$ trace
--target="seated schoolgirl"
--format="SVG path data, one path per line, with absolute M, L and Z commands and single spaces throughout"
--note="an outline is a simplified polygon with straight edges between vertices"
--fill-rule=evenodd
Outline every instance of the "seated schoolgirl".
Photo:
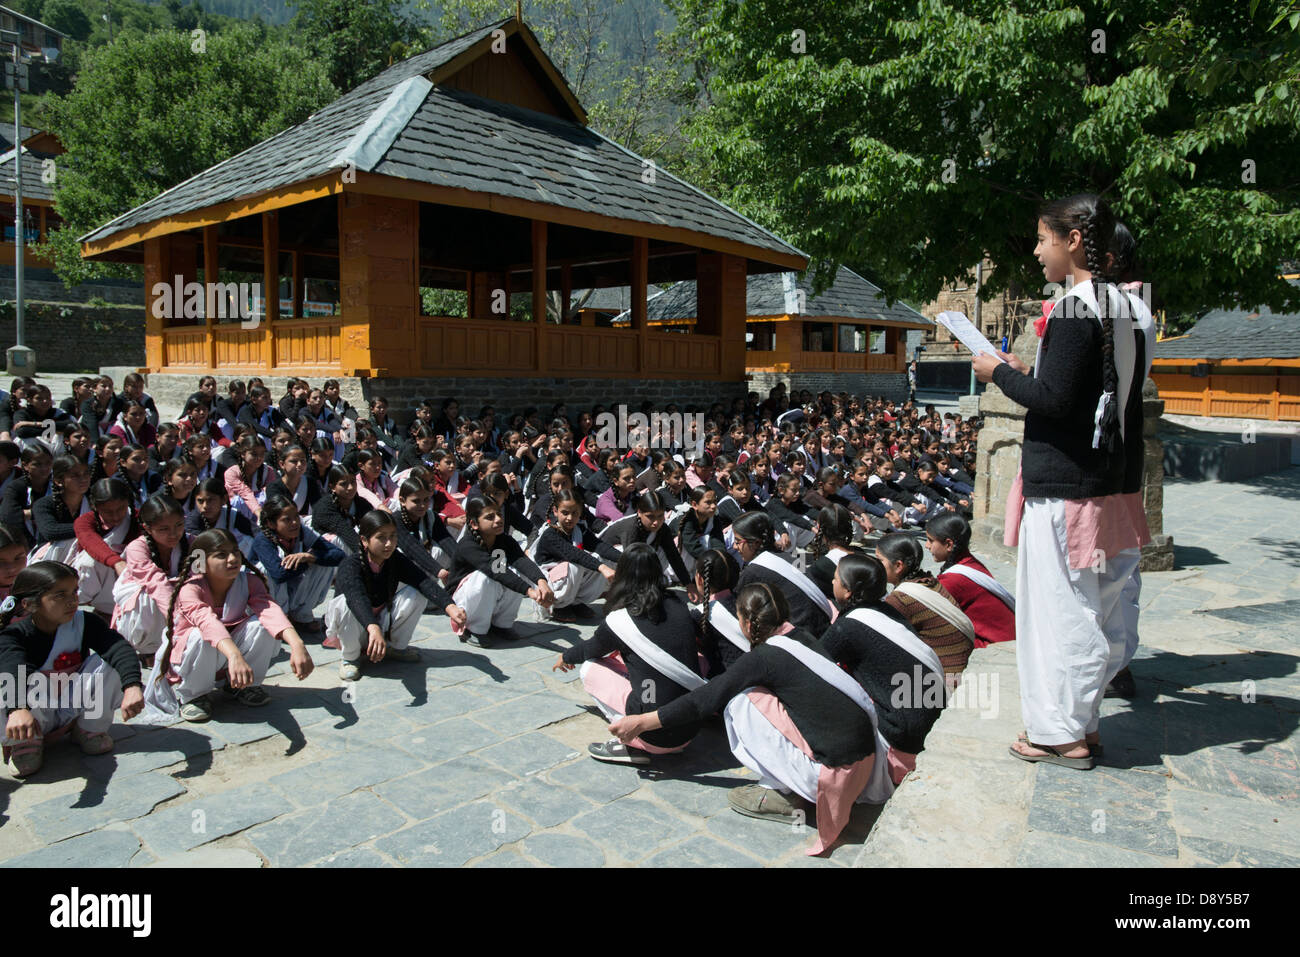
M 723 535 L 730 524 L 717 513 L 717 496 L 711 486 L 701 485 L 689 491 L 690 509 L 684 513 L 678 525 L 678 532 L 684 562 L 688 571 L 693 574 L 694 564 L 702 552 L 711 548 L 727 548 L 729 543 Z
M 942 664 L 934 649 L 916 635 L 907 619 L 885 600 L 887 580 L 883 566 L 875 557 L 852 553 L 839 562 L 833 576 L 834 596 L 841 614 L 821 638 L 823 647 L 829 656 L 849 671 L 875 703 L 881 733 L 889 745 L 887 760 L 893 783 L 899 784 L 907 772 L 915 769 L 915 757 L 946 703 L 948 689 Z
M 592 533 L 583 519 L 584 511 L 583 503 L 569 489 L 561 489 L 552 496 L 552 518 L 543 527 L 527 553 L 546 574 L 556 598 L 549 616 L 558 621 L 572 621 L 593 615 L 588 605 L 604 595 L 620 559 L 620 550 Z M 538 606 L 545 618 L 546 612 Z
M 266 576 L 272 597 L 299 632 L 320 633 L 324 627 L 315 617 L 314 609 L 324 600 L 333 582 L 337 567 L 346 555 L 343 551 L 303 525 L 294 504 L 283 496 L 267 499 L 262 509 L 258 532 L 254 539 L 251 559 Z
M 398 491 L 395 513 L 398 551 L 412 561 L 428 575 L 440 580 L 447 579 L 456 553 L 456 545 L 444 523 L 430 505 L 432 494 L 428 485 L 418 476 L 426 471 L 421 469 L 404 480 Z
M 187 518 L 196 511 L 195 492 L 198 483 L 197 470 L 193 464 L 183 457 L 170 459 L 164 466 L 162 473 L 162 483 L 159 494 L 167 495 L 179 504 Z
M 315 479 L 323 494 L 327 486 L 329 472 L 337 463 L 334 458 L 334 445 L 333 440 L 326 437 L 318 437 L 312 444 L 310 451 L 310 458 L 307 473 Z
M 608 470 L 610 478 L 610 486 L 599 494 L 595 507 L 595 514 L 597 531 L 607 524 L 632 513 L 637 471 L 636 466 L 631 462 L 625 460 L 611 465 Z
M 815 805 L 819 839 L 808 852 L 815 855 L 829 848 L 848 821 L 855 802 L 882 803 L 894 790 L 885 758 L 889 746 L 878 730 L 874 703 L 862 688 L 829 657 L 816 636 L 801 627 L 779 635 L 790 611 L 780 590 L 762 582 L 740 587 L 735 606 L 740 629 L 753 646 L 725 672 L 700 688 L 644 714 L 631 714 L 610 724 L 610 731 L 624 744 L 657 729 L 693 727 L 712 714 L 723 712 L 731 748 L 737 759 L 760 775 L 759 783 L 735 788 L 728 797 L 733 810 L 746 816 L 798 824 L 802 812 L 801 799 Z
M 696 562 L 695 581 L 698 592 L 704 597 L 701 612 L 691 612 L 697 623 L 697 639 L 708 668 L 707 677 L 712 678 L 723 672 L 742 654 L 750 649 L 750 643 L 739 631 L 735 616 L 735 599 L 734 592 L 739 576 L 739 565 L 731 553 L 720 549 L 711 549 L 704 552 Z
M 213 418 L 211 406 L 201 397 L 191 396 L 185 404 L 182 416 L 176 423 L 182 443 L 196 435 L 206 439 L 209 445 L 229 446 L 230 442 Z
M 120 467 L 114 477 L 125 483 L 132 493 L 132 506 L 137 509 L 149 497 L 157 492 L 162 487 L 162 476 L 150 470 L 148 450 L 140 445 L 132 444 L 123 447 Z
M 270 696 L 261 685 L 276 650 L 276 639 L 289 646 L 291 672 L 301 681 L 310 675 L 314 665 L 300 637 L 271 595 L 261 574 L 245 561 L 233 537 L 221 529 L 210 529 L 193 539 L 181 564 L 183 578 L 174 593 L 165 640 L 145 692 L 152 718 L 180 717 L 194 723 L 211 719 L 219 688 L 247 707 L 268 705 Z
M 775 536 L 782 551 L 786 553 L 809 546 L 815 534 L 812 511 L 802 500 L 802 486 L 799 478 L 786 472 L 776 480 L 776 492 L 768 502 L 765 508 L 773 523 Z
M 801 452 L 791 452 L 785 457 L 786 470 L 784 474 L 796 476 L 800 483 L 799 487 L 801 495 L 813 486 L 813 479 L 808 473 L 808 458 Z
M 307 454 L 300 447 L 292 446 L 280 458 L 280 477 L 270 483 L 267 488 L 267 498 L 278 496 L 290 499 L 298 509 L 300 515 L 305 516 L 304 523 L 310 525 L 310 514 L 322 495 L 322 489 L 316 482 L 314 476 L 309 474 Z
M 727 476 L 728 494 L 718 501 L 717 514 L 729 525 L 746 512 L 763 510 L 762 504 L 753 496 L 751 483 L 749 477 L 743 470 L 737 469 Z
M 79 517 L 73 523 L 79 549 L 70 564 L 79 574 L 81 604 L 90 604 L 106 621 L 115 612 L 114 585 L 127 566 L 123 555 L 125 548 L 142 533 L 132 505 L 130 490 L 118 479 L 101 479 L 88 491 L 92 509 Z
M 229 467 L 222 476 L 231 506 L 252 520 L 257 520 L 269 485 L 276 479 L 277 473 L 266 464 L 267 447 L 256 434 L 246 433 L 230 447 L 230 452 L 238 457 L 238 464 Z
M 145 502 L 139 513 L 139 522 L 144 532 L 127 545 L 122 554 L 123 566 L 112 586 L 111 596 L 114 602 L 111 624 L 135 649 L 147 666 L 151 666 L 166 631 L 168 610 L 171 606 L 175 584 L 181 573 L 181 561 L 187 551 L 184 517 L 180 506 L 168 496 L 156 495 Z
M 974 646 L 979 648 L 995 642 L 1015 640 L 1015 599 L 970 552 L 971 527 L 966 518 L 959 514 L 948 512 L 931 518 L 926 525 L 926 547 L 941 567 L 937 580 L 970 620 L 975 633 Z
M 157 437 L 154 445 L 148 447 L 149 469 L 161 475 L 167 463 L 181 455 L 179 428 L 173 423 L 162 423 L 157 430 Z
M 57 696 L 51 707 L 5 707 L 20 701 L 0 701 L 0 721 L 4 721 L 3 755 L 17 777 L 26 778 L 39 771 L 43 763 L 45 746 L 68 733 L 85 754 L 96 755 L 112 751 L 114 743 L 109 733 L 114 710 L 120 706 L 124 722 L 141 712 L 143 702 L 140 664 L 128 643 L 97 616 L 78 610 L 78 575 L 70 566 L 54 561 L 40 561 L 18 572 L 9 595 L 0 604 L 0 676 L 9 678 L 8 688 L 19 688 L 39 671 L 45 675 L 74 675 L 82 693 Z M 80 700 L 81 707 L 57 707 Z
M 327 607 L 324 625 L 329 636 L 336 639 L 341 650 L 340 677 L 347 682 L 360 679 L 362 658 L 377 662 L 387 658 L 403 662 L 419 661 L 418 652 L 408 647 L 428 603 L 445 610 L 452 622 L 463 627 L 467 613 L 453 602 L 441 585 L 422 568 L 397 549 L 398 526 L 392 513 L 374 508 L 363 517 L 358 532 L 362 552 L 346 557 L 339 567 L 336 594 Z
M 393 473 L 399 473 L 418 465 L 435 466 L 434 455 L 437 448 L 437 436 L 430 427 L 421 423 L 413 424 L 410 438 L 397 457 Z
M 665 589 L 661 566 L 653 548 L 643 543 L 633 543 L 621 555 L 606 607 L 606 617 L 593 636 L 562 652 L 552 670 L 568 671 L 581 664 L 580 679 L 608 719 L 613 720 L 669 703 L 704 685 L 691 615 L 684 601 Z M 697 734 L 705 714 L 693 721 L 682 723 L 667 731 L 649 730 L 644 734 L 588 745 L 592 758 L 612 763 L 649 764 L 651 755 L 681 752 Z
M 35 526 L 31 511 L 33 503 L 48 494 L 51 486 L 52 456 L 40 445 L 23 450 L 20 456 L 20 465 L 24 472 L 8 482 L 0 499 L 0 523 L 17 532 L 23 533 L 31 543 L 35 541 Z
M 0 602 L 9 595 L 17 575 L 26 566 L 28 549 L 22 532 L 0 524 Z
M 972 622 L 942 585 L 922 567 L 924 552 L 922 546 L 914 537 L 901 533 L 891 533 L 881 538 L 876 546 L 875 556 L 883 565 L 889 583 L 894 589 L 885 600 L 907 619 L 913 631 L 939 655 L 946 674 L 960 674 L 965 668 L 974 645 L 975 632 Z
M 465 527 L 465 512 L 463 505 L 465 488 L 456 465 L 456 457 L 447 450 L 441 450 L 434 453 L 429 459 L 433 464 L 435 491 L 441 493 L 444 506 L 439 513 L 448 527 L 458 532 Z
M 766 583 L 782 591 L 791 611 L 790 623 L 820 635 L 834 618 L 835 612 L 831 602 L 805 573 L 793 565 L 776 547 L 771 520 L 766 513 L 749 513 L 738 519 L 732 529 L 735 548 L 744 564 L 739 579 L 739 587 L 756 582 Z
M 809 556 L 815 559 L 806 569 L 807 575 L 819 588 L 825 596 L 833 601 L 833 583 L 835 568 L 843 557 L 854 552 L 852 541 L 855 526 L 847 509 L 839 505 L 830 505 L 817 512 L 817 534 L 809 547 Z
M 13 439 L 24 448 L 35 445 L 46 447 L 54 456 L 63 453 L 62 438 L 57 429 L 64 423 L 70 421 L 70 416 L 60 408 L 55 407 L 49 388 L 38 383 L 27 390 L 27 405 L 16 413 L 12 429 Z
M 470 489 L 468 497 L 482 497 L 499 508 L 505 518 L 507 533 L 516 533 L 525 540 L 531 538 L 535 530 L 535 526 L 525 513 L 522 507 L 521 497 L 517 494 L 505 473 L 501 472 L 494 460 L 487 465 L 494 471 L 485 471 L 477 484 Z
M 663 469 L 663 482 L 654 490 L 660 495 L 667 511 L 682 514 L 689 506 L 688 488 L 686 484 L 685 471 L 681 464 L 670 458 L 666 460 Z
M 357 494 L 373 508 L 384 508 L 387 501 L 397 490 L 392 478 L 384 471 L 382 455 L 376 450 L 362 450 L 357 453 L 356 464 Z
M 59 456 L 52 464 L 50 493 L 32 504 L 32 515 L 36 530 L 35 538 L 36 544 L 29 557 L 32 562 L 44 560 L 71 562 L 78 549 L 74 523 L 77 517 L 91 510 L 87 494 L 90 483 L 90 473 L 88 467 L 73 456 Z
M 601 539 L 623 550 L 637 542 L 649 544 L 659 555 L 664 574 L 674 583 L 682 584 L 687 587 L 689 600 L 693 602 L 698 599 L 693 579 L 674 540 L 674 536 L 665 523 L 665 504 L 658 491 L 650 491 L 642 494 L 636 501 L 636 513 L 609 524 L 600 534 Z
M 246 557 L 251 555 L 252 543 L 257 531 L 253 522 L 244 514 L 228 503 L 227 490 L 223 479 L 219 476 L 213 476 L 203 481 L 196 487 L 194 495 L 195 511 L 186 516 L 185 527 L 187 534 L 194 536 L 213 528 L 219 528 L 231 534 Z
M 463 626 L 452 625 L 462 641 L 478 647 L 489 647 L 493 638 L 515 639 L 513 628 L 522 598 L 528 597 L 547 609 L 555 600 L 545 575 L 506 531 L 504 517 L 497 506 L 480 497 L 466 501 L 466 532 L 456 545 L 456 554 L 447 586 L 458 606 L 465 609 L 467 619 Z
M 361 519 L 371 506 L 357 495 L 355 475 L 347 469 L 337 464 L 330 468 L 325 485 L 325 492 L 316 504 L 311 515 L 311 529 L 350 555 L 358 554 L 360 547 L 356 531 Z
M 196 482 L 202 482 L 213 477 L 221 478 L 224 473 L 212 453 L 212 447 L 204 436 L 193 436 L 182 444 L 181 458 L 194 466 L 196 473 Z

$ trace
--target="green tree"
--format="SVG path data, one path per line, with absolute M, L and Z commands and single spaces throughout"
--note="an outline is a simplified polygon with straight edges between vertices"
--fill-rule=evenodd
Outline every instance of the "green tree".
M 290 0 L 297 9 L 290 26 L 315 57 L 323 61 L 329 79 L 338 90 L 345 92 L 378 73 L 394 60 L 419 52 L 430 45 L 424 22 L 406 12 L 406 4 L 400 0 Z
M 45 254 L 54 256 L 59 274 L 69 284 L 94 274 L 95 266 L 80 260 L 77 237 L 184 180 L 301 120 L 336 96 L 322 69 L 299 45 L 282 38 L 266 37 L 249 25 L 207 36 L 204 52 L 196 52 L 190 35 L 173 31 L 120 34 L 113 44 L 87 51 L 76 86 L 68 95 L 47 97 L 48 124 L 69 151 L 58 159 L 54 205 L 68 226 L 52 232 Z
M 1043 278 L 1031 255 L 1037 206 L 1045 199 L 1085 190 L 1101 191 L 1137 236 L 1143 276 L 1172 313 L 1238 303 L 1300 308 L 1300 293 L 1277 278 L 1278 264 L 1300 249 L 1300 182 L 1294 157 L 1300 147 L 1300 20 L 1294 0 L 1225 4 L 1212 0 L 1044 0 L 943 2 L 939 0 L 676 0 L 679 25 L 703 51 L 700 99 L 709 106 L 691 117 L 692 170 L 742 210 L 809 252 L 824 283 L 839 262 L 871 275 L 893 296 L 928 302 L 947 284 L 965 279 L 984 253 L 1000 265 L 983 294 L 990 297 L 1012 285 L 1036 295 Z
M 89 38 L 92 28 L 90 20 L 79 0 L 48 0 L 44 5 L 41 19 L 49 26 L 73 39 L 83 42 Z

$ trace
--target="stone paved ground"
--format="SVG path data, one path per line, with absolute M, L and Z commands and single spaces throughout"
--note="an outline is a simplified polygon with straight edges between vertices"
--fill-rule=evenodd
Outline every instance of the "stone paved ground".
M 1300 866 L 1300 734 L 1300 535 L 1297 531 L 1300 467 L 1239 483 L 1166 483 L 1165 528 L 1174 538 L 1179 571 L 1144 576 L 1140 647 L 1132 668 L 1140 689 L 1136 701 L 1107 700 L 1100 728 L 1106 751 L 1100 767 L 1088 773 L 1014 761 L 1005 750 L 1022 727 L 1014 644 L 977 651 L 967 670 L 1000 689 L 997 714 L 984 719 L 976 709 L 948 710 L 932 732 L 914 774 L 886 808 L 864 847 L 852 854 L 857 865 L 1124 866 Z M 1012 566 L 998 564 L 998 579 L 1011 582 Z

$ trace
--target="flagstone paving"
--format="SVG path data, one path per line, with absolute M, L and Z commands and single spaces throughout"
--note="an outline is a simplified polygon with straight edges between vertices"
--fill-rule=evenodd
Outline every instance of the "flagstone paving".
M 877 866 L 898 864 L 1220 866 L 1300 864 L 1300 775 L 1296 747 L 1300 706 L 1300 549 L 1296 528 L 1300 468 L 1235 484 L 1170 482 L 1166 487 L 1166 530 L 1173 534 L 1181 570 L 1144 576 L 1142 646 L 1133 666 L 1140 694 L 1133 702 L 1107 700 L 1101 729 L 1108 750 L 1100 768 L 1087 774 L 1014 761 L 1005 750 L 1021 726 L 1014 644 L 982 650 L 971 661 L 965 707 L 946 711 L 910 777 L 884 809 L 859 806 L 841 844 L 826 858 L 808 858 L 813 830 L 745 819 L 728 809 L 727 791 L 755 778 L 733 759 L 721 724 L 708 725 L 688 751 L 640 769 L 599 764 L 586 756 L 587 743 L 605 738 L 605 724 L 573 675 L 549 671 L 557 654 L 593 628 L 521 622 L 516 645 L 481 651 L 456 642 L 443 616 L 426 616 L 417 635 L 420 663 L 367 666 L 362 681 L 346 688 L 337 676 L 337 652 L 311 648 L 319 668 L 305 683 L 292 679 L 282 655 L 267 681 L 274 703 L 256 711 L 228 703 L 208 725 L 114 726 L 119 748 L 107 757 L 85 758 L 68 742 L 51 746 L 43 772 L 25 783 L 0 775 L 0 861 L 7 866 L 563 866 Z M 998 579 L 1014 586 L 1012 566 L 994 561 Z

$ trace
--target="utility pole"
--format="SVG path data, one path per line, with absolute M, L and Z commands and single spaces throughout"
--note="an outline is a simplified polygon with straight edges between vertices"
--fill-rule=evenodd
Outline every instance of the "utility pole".
M 28 67 L 22 63 L 20 34 L 16 31 L 0 31 L 0 43 L 10 43 L 13 49 L 13 62 L 5 64 L 6 82 L 14 91 L 14 159 L 15 183 L 15 345 L 7 350 L 7 374 L 11 376 L 35 374 L 35 353 L 24 345 L 23 253 L 26 239 L 23 219 L 22 182 L 21 93 L 28 89 Z

